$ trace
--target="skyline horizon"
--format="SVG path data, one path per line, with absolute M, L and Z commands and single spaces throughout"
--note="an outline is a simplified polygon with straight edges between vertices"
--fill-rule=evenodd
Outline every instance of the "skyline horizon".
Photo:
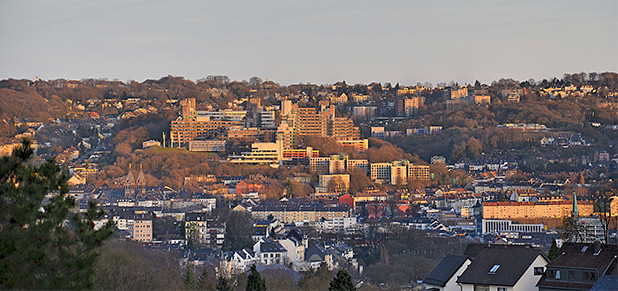
M 454 82 L 463 85 L 473 85 L 477 80 L 482 84 L 491 85 L 492 82 L 504 79 L 511 79 L 518 82 L 524 82 L 533 79 L 537 84 L 543 80 L 551 81 L 553 78 L 562 79 L 565 74 L 575 74 L 586 73 L 584 74 L 596 73 L 600 74 L 607 73 L 618 73 L 618 71 L 591 71 L 583 72 L 566 72 L 561 75 L 552 76 L 540 78 L 525 78 L 521 79 L 506 77 L 495 78 L 490 81 L 486 81 L 477 79 L 473 79 L 469 81 L 462 82 L 458 80 L 442 80 L 435 82 L 431 81 L 413 81 L 406 83 L 391 81 L 374 80 L 366 82 L 349 82 L 345 79 L 335 80 L 331 82 L 322 83 L 309 81 L 304 81 L 289 83 L 283 83 L 276 80 L 259 76 L 252 76 L 247 78 L 237 79 L 224 74 L 211 74 L 195 78 L 187 78 L 186 76 L 169 74 L 158 77 L 149 77 L 141 80 L 135 79 L 125 79 L 105 77 L 91 77 L 69 78 L 63 77 L 45 78 L 40 76 L 30 77 L 6 77 L 0 80 L 6 80 L 10 79 L 19 80 L 29 80 L 33 81 L 37 78 L 47 81 L 55 80 L 59 79 L 80 81 L 89 79 L 111 81 L 120 81 L 124 83 L 129 83 L 132 81 L 142 83 L 149 80 L 159 80 L 166 77 L 182 78 L 196 83 L 201 79 L 204 79 L 210 76 L 225 76 L 229 78 L 231 82 L 237 81 L 238 82 L 248 81 L 253 77 L 261 78 L 263 82 L 270 81 L 282 86 L 287 86 L 303 84 L 322 85 L 332 85 L 338 82 L 344 82 L 348 85 L 352 86 L 357 84 L 366 85 L 376 82 L 382 84 L 390 83 L 394 87 L 397 83 L 401 86 L 413 86 L 419 84 L 425 84 L 428 82 L 435 88 L 437 84 Z
M 502 78 L 541 80 L 561 76 L 565 73 L 618 71 L 618 25 L 618 2 L 603 0 L 585 1 L 521 1 L 513 3 L 500 3 L 489 0 L 473 1 L 394 1 L 386 3 L 367 1 L 320 1 L 293 3 L 279 0 L 238 2 L 224 2 L 191 0 L 175 1 L 112 0 L 101 2 L 77 0 L 56 0 L 41 2 L 24 0 L 0 2 L 0 34 L 4 45 L 0 47 L 0 78 L 109 78 L 123 80 L 142 80 L 172 75 L 194 80 L 210 75 L 225 75 L 235 80 L 247 80 L 253 76 L 288 84 L 307 82 L 326 84 L 342 80 L 353 83 L 387 82 L 405 84 L 420 82 L 448 82 L 471 83 L 477 80 L 486 83 Z

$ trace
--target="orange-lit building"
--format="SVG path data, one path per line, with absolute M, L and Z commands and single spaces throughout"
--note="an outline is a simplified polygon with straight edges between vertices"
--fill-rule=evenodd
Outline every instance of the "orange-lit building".
M 260 181 L 243 180 L 236 185 L 236 194 L 240 194 L 259 193 L 264 187 L 264 183 Z
M 133 225 L 133 240 L 144 242 L 152 242 L 153 237 L 152 224 L 152 219 L 146 218 L 135 218 Z
M 284 149 L 283 152 L 283 159 L 286 160 L 298 160 L 309 159 L 313 157 L 319 157 L 319 150 L 314 150 L 310 147 L 305 148 L 307 149 Z
M 555 202 L 483 202 L 483 218 L 488 219 L 525 219 L 548 218 L 559 218 L 570 217 L 573 210 L 573 201 L 559 201 Z M 594 211 L 592 202 L 588 201 L 578 201 L 578 211 L 580 216 L 585 217 L 592 215 Z

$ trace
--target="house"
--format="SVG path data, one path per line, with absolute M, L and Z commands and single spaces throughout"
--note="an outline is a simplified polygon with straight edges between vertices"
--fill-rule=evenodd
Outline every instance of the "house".
M 493 290 L 502 291 L 534 290 L 537 283 L 543 273 L 544 266 L 548 263 L 548 260 L 540 250 L 525 246 L 503 245 L 476 246 L 469 246 L 464 254 L 472 258 L 472 262 L 455 282 L 461 286 L 461 291 L 476 291 L 480 290 L 487 291 Z
M 75 173 L 67 182 L 68 185 L 70 186 L 85 185 L 86 183 L 86 178 L 81 175 L 77 173 Z
M 311 269 L 316 269 L 323 263 L 325 263 L 330 271 L 333 267 L 333 259 L 332 254 L 321 245 L 320 244 L 316 244 L 309 248 L 305 252 L 305 261 L 309 262 Z
M 242 249 L 241 251 L 226 253 L 226 270 L 228 274 L 237 274 L 246 272 L 252 265 L 256 265 L 259 263 L 259 259 L 253 251 L 246 249 Z
M 258 242 L 260 239 L 264 238 L 269 237 L 269 228 L 264 226 L 254 226 L 253 229 L 252 239 L 254 242 Z
M 459 291 L 460 287 L 456 282 L 457 278 L 462 274 L 471 263 L 471 261 L 467 256 L 459 255 L 447 254 L 428 276 L 428 277 L 423 280 L 427 290 L 452 291 Z
M 207 247 L 221 249 L 223 246 L 225 240 L 226 228 L 226 222 L 220 222 L 214 219 L 208 219 L 206 223 L 206 227 L 205 240 Z
M 189 242 L 198 244 L 202 244 L 206 242 L 206 223 L 207 217 L 205 213 L 185 213 L 185 239 Z
M 287 234 L 286 238 L 282 240 L 277 240 L 287 251 L 287 257 L 290 263 L 302 262 L 305 258 L 305 250 L 307 247 L 307 239 L 295 229 L 293 229 Z
M 547 264 L 547 270 L 537 283 L 538 291 L 557 290 L 563 290 L 567 288 L 570 290 L 590 290 L 595 284 L 601 276 L 609 274 L 616 267 L 611 264 L 616 264 L 618 252 L 618 246 L 614 245 L 607 245 L 596 242 L 591 244 L 583 243 L 564 243 L 558 252 L 557 257 Z
M 287 254 L 287 250 L 278 242 L 270 238 L 263 238 L 254 244 L 253 250 L 258 258 L 260 263 L 265 265 L 278 264 L 286 264 L 288 261 Z

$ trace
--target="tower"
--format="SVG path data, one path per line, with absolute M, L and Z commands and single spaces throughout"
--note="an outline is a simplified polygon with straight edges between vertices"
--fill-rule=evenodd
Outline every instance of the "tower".
M 133 173 L 131 169 L 131 162 L 129 165 L 129 170 L 127 175 L 124 181 L 125 198 L 133 198 L 135 193 L 134 192 L 134 177 Z
M 146 182 L 145 181 L 145 177 L 144 173 L 142 169 L 142 164 L 140 164 L 140 171 L 136 179 L 135 180 L 135 194 L 136 198 L 141 198 L 145 197 L 145 186 Z
M 577 198 L 576 193 L 574 190 L 573 197 L 573 202 L 572 217 L 574 218 L 578 218 L 579 216 L 577 201 Z

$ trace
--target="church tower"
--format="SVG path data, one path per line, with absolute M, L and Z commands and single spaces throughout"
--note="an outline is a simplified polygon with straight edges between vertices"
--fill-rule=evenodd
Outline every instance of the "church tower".
M 574 218 L 578 218 L 579 216 L 577 201 L 577 199 L 576 192 L 574 191 L 573 195 L 573 199 L 572 216 Z

